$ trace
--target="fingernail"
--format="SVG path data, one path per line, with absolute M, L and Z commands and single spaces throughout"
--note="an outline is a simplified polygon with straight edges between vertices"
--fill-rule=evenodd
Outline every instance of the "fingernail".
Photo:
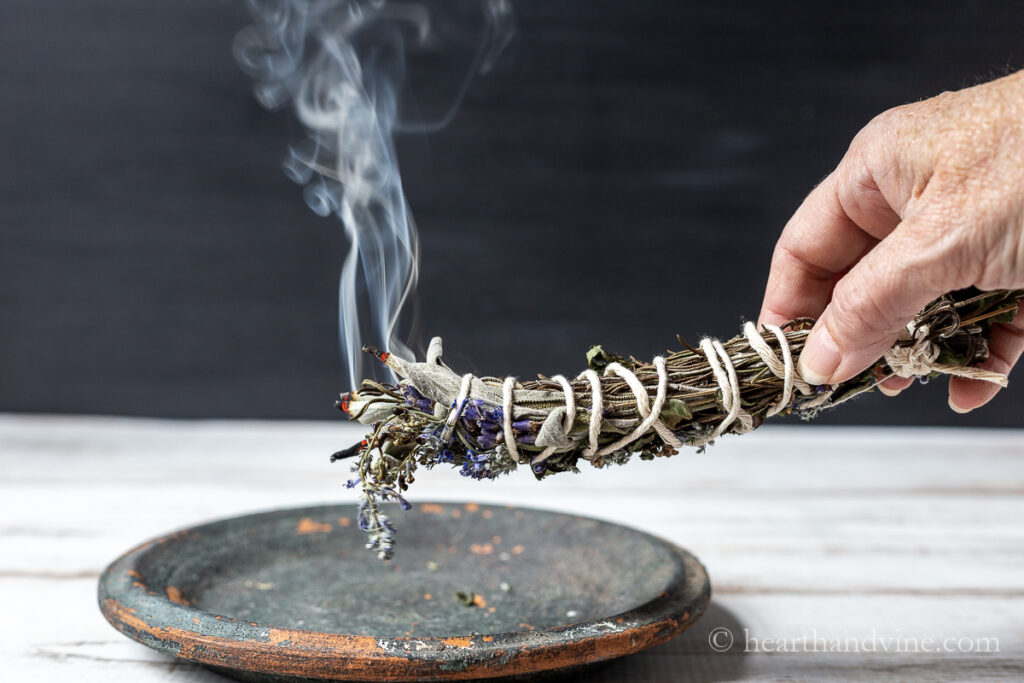
M 963 408 L 957 405 L 953 400 L 951 396 L 948 401 L 950 409 L 959 414 L 965 414 L 969 413 L 973 409 L 967 408 Z
M 890 397 L 894 397 L 898 395 L 902 392 L 902 389 L 892 389 L 883 384 L 880 384 L 876 386 L 880 392 L 886 396 Z
M 811 334 L 799 358 L 798 369 L 803 379 L 811 385 L 819 385 L 826 384 L 839 366 L 842 359 L 842 354 L 825 325 L 823 325 Z

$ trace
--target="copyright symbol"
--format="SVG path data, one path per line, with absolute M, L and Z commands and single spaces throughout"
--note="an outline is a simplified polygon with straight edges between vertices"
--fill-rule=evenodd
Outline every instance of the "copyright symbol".
M 713 651 L 720 653 L 728 651 L 734 645 L 734 637 L 732 632 L 726 627 L 717 627 L 710 632 L 708 638 L 709 645 Z

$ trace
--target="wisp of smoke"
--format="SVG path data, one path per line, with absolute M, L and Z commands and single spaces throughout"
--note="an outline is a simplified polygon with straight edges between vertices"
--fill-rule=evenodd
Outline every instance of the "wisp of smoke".
M 351 245 L 342 266 L 339 288 L 339 326 L 342 354 L 354 388 L 363 375 L 361 346 L 369 343 L 410 356 L 398 334 L 402 310 L 415 291 L 418 269 L 418 236 L 403 191 L 393 140 L 396 132 L 431 132 L 450 122 L 475 74 L 488 71 L 513 34 L 511 0 L 471 0 L 471 6 L 482 19 L 482 30 L 471 62 L 446 113 L 434 122 L 405 122 L 398 118 L 407 46 L 429 46 L 435 33 L 431 18 L 437 9 L 469 4 L 455 0 L 442 1 L 433 13 L 427 5 L 370 0 L 247 0 L 254 23 L 238 33 L 233 51 L 240 66 L 255 80 L 254 92 L 259 102 L 272 111 L 291 104 L 309 139 L 290 147 L 283 165 L 286 176 L 302 186 L 306 204 L 320 216 L 338 215 Z

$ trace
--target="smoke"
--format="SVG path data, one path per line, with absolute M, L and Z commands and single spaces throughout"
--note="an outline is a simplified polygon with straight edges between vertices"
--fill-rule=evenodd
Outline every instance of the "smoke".
M 415 292 L 419 263 L 418 235 L 404 194 L 393 139 L 395 132 L 427 133 L 444 127 L 453 117 L 475 74 L 488 71 L 515 31 L 510 0 L 439 0 L 435 6 L 374 0 L 246 0 L 255 23 L 238 32 L 233 51 L 241 68 L 255 80 L 254 95 L 265 108 L 276 110 L 291 105 L 308 138 L 290 147 L 283 163 L 284 174 L 303 187 L 304 200 L 313 211 L 324 218 L 335 214 L 341 221 L 350 244 L 339 281 L 339 327 L 341 351 L 353 388 L 364 375 L 361 346 L 370 344 L 411 356 L 401 337 L 402 311 Z M 465 59 L 467 64 L 444 112 L 433 120 L 401 120 L 399 112 L 406 75 L 406 51 L 432 57 L 464 47 L 470 32 L 474 43 Z M 475 23 L 477 28 L 471 32 L 466 25 Z

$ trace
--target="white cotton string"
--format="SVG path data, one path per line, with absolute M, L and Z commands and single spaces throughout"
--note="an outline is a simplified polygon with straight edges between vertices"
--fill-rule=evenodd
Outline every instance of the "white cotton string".
M 743 327 L 744 334 L 751 348 L 759 357 L 776 377 L 783 379 L 783 394 L 779 401 L 767 411 L 766 416 L 772 417 L 788 407 L 791 401 L 794 385 L 803 395 L 808 395 L 814 392 L 809 385 L 799 376 L 795 369 L 791 349 L 785 334 L 779 326 L 773 325 L 764 325 L 765 329 L 773 333 L 778 340 L 783 358 L 779 359 L 765 339 L 761 336 L 753 322 L 747 322 Z
M 626 382 L 634 395 L 638 412 L 643 419 L 630 433 L 597 451 L 596 455 L 601 456 L 615 451 L 631 443 L 653 427 L 667 444 L 677 449 L 683 445 L 659 418 L 666 399 L 668 378 L 664 359 L 658 356 L 653 361 L 658 373 L 658 385 L 654 402 L 652 406 L 646 389 L 634 373 L 618 363 L 610 363 L 605 370 L 605 374 L 616 374 Z
M 703 338 L 700 343 L 700 348 L 704 353 L 722 393 L 723 407 L 727 410 L 727 415 L 714 431 L 708 440 L 716 438 L 736 417 L 733 413 L 734 397 L 728 375 L 723 369 L 719 360 L 717 350 L 714 346 L 714 341 L 710 338 Z
M 673 448 L 678 449 L 684 445 L 660 418 L 667 395 L 668 385 L 668 373 L 664 359 L 660 356 L 654 358 L 654 364 L 659 376 L 659 381 L 655 403 L 651 408 L 649 417 L 655 418 L 651 425 L 661 437 L 663 441 Z
M 930 328 L 926 324 L 916 328 L 912 322 L 901 333 L 898 340 L 903 341 L 913 340 L 914 344 L 894 346 L 885 353 L 884 358 L 896 376 L 907 378 L 927 375 L 932 372 L 932 367 L 940 352 L 939 346 L 926 339 Z
M 450 411 L 445 423 L 445 427 L 442 433 L 442 440 L 446 443 L 450 440 L 452 431 L 455 424 L 464 407 L 465 403 L 468 398 L 473 376 L 470 372 L 462 376 L 459 393 Z
M 595 370 L 587 369 L 577 377 L 587 379 L 591 388 L 591 412 L 588 433 L 588 447 L 584 452 L 583 457 L 590 460 L 599 450 L 599 439 L 603 410 L 603 396 L 600 378 Z
M 702 443 L 713 440 L 723 433 L 735 420 L 740 419 L 741 431 L 748 431 L 752 426 L 752 418 L 742 410 L 740 390 L 735 369 L 730 358 L 721 343 L 716 339 L 706 338 L 701 341 L 700 346 L 706 357 L 722 392 L 723 398 L 723 406 L 727 412 L 726 417 L 720 422 L 712 433 Z
M 1004 374 L 975 367 L 950 365 L 936 363 L 931 366 L 931 369 L 942 374 L 989 382 L 1004 388 L 1008 387 L 1008 377 Z
M 765 325 L 766 329 L 772 331 L 776 336 L 780 344 L 780 350 L 783 356 L 785 376 L 784 380 L 787 378 L 791 381 L 785 382 L 784 387 L 786 387 L 787 395 L 786 399 L 783 404 L 788 403 L 794 385 L 803 395 L 809 395 L 814 392 L 813 388 L 802 378 L 796 369 L 792 351 L 787 338 L 783 330 L 778 325 Z
M 895 346 L 885 353 L 884 359 L 895 375 L 906 378 L 929 375 L 933 372 L 964 377 L 994 383 L 1005 388 L 1008 384 L 1007 375 L 979 368 L 950 365 L 936 362 L 940 352 L 938 345 L 928 339 L 929 329 L 928 325 L 915 326 L 912 322 L 907 325 L 907 329 L 900 334 L 899 341 L 913 340 L 913 344 Z
M 733 407 L 731 411 L 735 413 L 735 420 L 740 423 L 740 427 L 734 429 L 737 433 L 742 434 L 750 431 L 753 427 L 753 419 L 747 412 L 742 409 L 742 401 L 740 388 L 737 373 L 730 357 L 720 341 L 714 339 L 713 344 L 721 360 L 727 371 L 733 395 Z M 719 429 L 724 431 L 724 427 L 720 425 Z
M 513 392 L 516 379 L 510 376 L 505 378 L 502 391 L 503 401 L 503 429 L 505 445 L 513 459 L 517 462 L 522 462 L 516 444 L 515 437 L 512 426 L 512 415 L 514 403 L 513 398 Z
M 556 381 L 561 385 L 565 399 L 566 411 L 565 417 L 563 423 L 563 433 L 568 437 L 575 421 L 576 411 L 575 394 L 568 380 L 563 375 L 555 375 L 551 379 Z M 535 463 L 543 462 L 554 453 L 558 446 L 557 444 L 546 447 L 533 461 Z

